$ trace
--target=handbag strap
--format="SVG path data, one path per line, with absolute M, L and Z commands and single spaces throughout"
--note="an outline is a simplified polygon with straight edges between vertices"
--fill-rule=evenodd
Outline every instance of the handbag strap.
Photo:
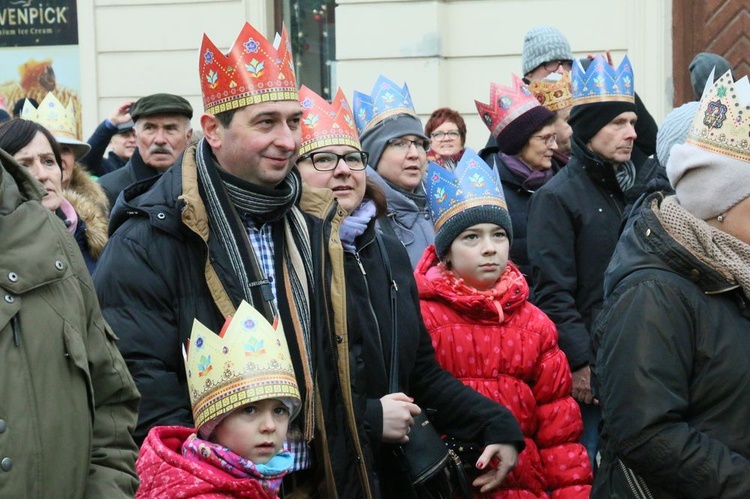
M 394 279 L 390 262 L 382 237 L 377 231 L 375 236 L 382 262 L 390 284 L 390 289 L 389 296 L 390 300 L 391 324 L 391 359 L 389 373 L 389 393 L 395 393 L 399 391 L 398 372 L 398 359 L 397 336 L 398 325 L 397 322 L 397 301 L 398 287 Z

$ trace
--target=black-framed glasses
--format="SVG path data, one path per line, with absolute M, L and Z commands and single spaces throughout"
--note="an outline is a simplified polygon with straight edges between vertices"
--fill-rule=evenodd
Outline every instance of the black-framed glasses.
M 543 63 L 544 69 L 550 72 L 555 72 L 561 65 L 566 71 L 571 71 L 573 62 L 572 60 L 554 60 Z
M 434 140 L 441 140 L 445 138 L 448 139 L 456 139 L 460 137 L 460 132 L 457 130 L 452 130 L 445 132 L 441 131 L 433 132 L 429 136 Z
M 405 151 L 413 144 L 417 149 L 417 150 L 421 149 L 425 151 L 429 150 L 430 142 L 422 139 L 417 139 L 413 140 L 404 138 L 394 138 L 387 141 L 388 144 L 396 149 L 400 150 Z
M 314 168 L 319 171 L 330 171 L 336 168 L 340 160 L 344 161 L 351 171 L 360 171 L 366 168 L 369 155 L 363 151 L 351 151 L 344 154 L 339 154 L 326 151 L 317 151 L 299 157 L 298 162 L 310 159 Z
M 533 135 L 532 137 L 541 139 L 544 142 L 547 147 L 551 146 L 557 142 L 557 137 L 556 133 L 549 133 L 551 134 L 541 135 Z

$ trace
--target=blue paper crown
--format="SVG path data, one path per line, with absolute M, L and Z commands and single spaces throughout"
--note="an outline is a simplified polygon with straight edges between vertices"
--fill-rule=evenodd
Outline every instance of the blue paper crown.
M 461 211 L 477 206 L 494 205 L 507 210 L 507 205 L 499 178 L 481 158 L 470 147 L 466 149 L 454 171 L 448 170 L 433 162 L 428 164 L 425 180 L 425 187 L 427 195 L 427 200 L 436 232 L 450 218 Z
M 409 91 L 405 83 L 402 88 L 386 77 L 380 75 L 374 86 L 372 93 L 368 95 L 354 90 L 352 105 L 357 132 L 360 136 L 385 118 L 399 114 L 407 114 L 417 117 Z
M 598 102 L 618 101 L 625 102 L 634 102 L 633 70 L 629 59 L 626 54 L 616 71 L 603 56 L 597 55 L 590 64 L 586 71 L 577 59 L 572 70 L 572 83 L 573 105 L 577 105 Z

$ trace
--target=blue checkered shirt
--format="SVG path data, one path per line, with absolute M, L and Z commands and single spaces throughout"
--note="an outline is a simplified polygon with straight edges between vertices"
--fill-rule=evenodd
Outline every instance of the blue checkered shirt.
M 274 248 L 271 225 L 267 224 L 257 227 L 250 218 L 246 218 L 245 224 L 248 237 L 263 272 L 271 284 L 273 296 L 273 309 L 278 311 L 277 302 L 277 289 L 275 283 Z M 310 468 L 312 464 L 312 457 L 310 448 L 303 436 L 301 431 L 293 431 L 290 426 L 290 431 L 296 438 L 287 440 L 284 445 L 291 453 L 295 460 L 289 472 Z

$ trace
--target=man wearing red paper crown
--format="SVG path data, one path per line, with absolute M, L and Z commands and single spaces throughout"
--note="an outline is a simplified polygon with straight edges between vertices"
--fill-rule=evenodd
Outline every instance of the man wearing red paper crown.
M 246 22 L 230 51 L 224 55 L 205 34 L 198 59 L 205 113 L 199 118 L 205 138 L 187 149 L 179 162 L 157 179 L 133 185 L 123 192 L 123 200 L 112 213 L 111 229 L 114 233 L 97 269 L 95 282 L 105 317 L 120 338 L 119 346 L 143 396 L 135 437 L 140 442 L 154 425 L 194 425 L 180 350 L 190 334 L 193 318 L 212 330 L 219 330 L 224 319 L 245 299 L 271 323 L 277 318 L 283 325 L 302 401 L 300 415 L 290 426 L 286 444 L 295 461 L 281 489 L 284 497 L 339 497 L 345 489 L 355 491 L 346 497 L 370 496 L 365 468 L 358 468 L 345 485 L 334 480 L 333 463 L 363 461 L 353 414 L 349 378 L 339 374 L 348 370 L 348 355 L 335 357 L 333 341 L 346 344 L 346 337 L 334 336 L 325 287 L 325 245 L 337 242 L 339 217 L 332 194 L 312 212 L 303 213 L 299 207 L 303 186 L 294 166 L 301 144 L 301 114 L 290 45 L 285 29 L 273 44 Z

